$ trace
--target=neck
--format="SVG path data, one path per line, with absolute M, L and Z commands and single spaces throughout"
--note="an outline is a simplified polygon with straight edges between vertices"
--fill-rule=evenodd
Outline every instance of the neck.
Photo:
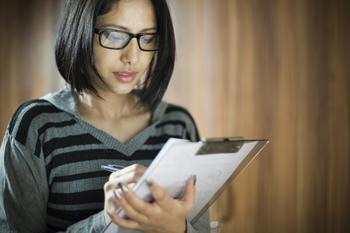
M 102 98 L 99 97 L 89 92 L 85 92 L 77 96 L 78 101 L 79 111 L 82 116 L 97 116 L 101 119 L 117 119 L 131 115 L 137 111 L 141 110 L 136 108 L 137 102 L 137 97 L 131 94 L 119 95 L 114 94 L 116 93 L 108 92 L 99 92 L 99 94 Z

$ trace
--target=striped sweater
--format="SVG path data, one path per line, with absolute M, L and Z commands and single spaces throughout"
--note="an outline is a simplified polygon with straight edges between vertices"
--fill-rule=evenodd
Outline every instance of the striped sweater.
M 87 232 L 101 232 L 105 225 L 103 214 L 104 199 L 103 186 L 108 179 L 109 173 L 101 170 L 101 165 L 113 163 L 127 166 L 137 163 L 146 166 L 150 164 L 166 141 L 171 137 L 198 140 L 198 133 L 194 122 L 190 114 L 184 108 L 163 102 L 159 104 L 152 114 L 152 119 L 150 125 L 126 143 L 121 143 L 109 134 L 94 127 L 80 117 L 75 100 L 68 86 L 58 92 L 47 95 L 40 99 L 32 100 L 21 105 L 14 114 L 8 126 L 1 146 L 0 163 L 0 228 L 1 232 Z M 207 212 L 194 226 L 187 224 L 187 232 L 210 232 Z

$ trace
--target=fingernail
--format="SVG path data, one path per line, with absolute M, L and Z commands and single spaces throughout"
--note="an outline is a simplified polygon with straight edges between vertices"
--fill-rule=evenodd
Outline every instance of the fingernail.
M 153 182 L 148 180 L 146 181 L 148 186 L 151 187 L 153 184 Z
M 127 187 L 126 189 L 125 183 L 124 185 L 121 181 L 120 183 L 118 183 L 119 188 L 121 189 L 123 193 L 127 192 Z
M 195 186 L 196 185 L 197 177 L 195 174 L 193 177 L 193 185 Z
M 113 196 L 118 200 L 121 198 L 120 195 L 117 190 L 113 189 Z

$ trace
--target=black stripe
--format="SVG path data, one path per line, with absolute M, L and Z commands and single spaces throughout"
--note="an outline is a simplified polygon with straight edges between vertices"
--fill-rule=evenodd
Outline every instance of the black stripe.
M 41 143 L 38 137 L 36 144 L 36 146 L 35 150 L 34 155 L 39 158 L 40 157 L 41 147 Z
M 50 179 L 52 163 L 50 161 L 50 163 L 46 165 L 46 172 L 47 180 L 49 180 Z
M 69 205 L 76 204 L 80 204 L 95 203 L 104 202 L 104 194 L 103 189 L 98 189 L 100 190 L 92 190 L 80 192 L 70 193 L 50 193 L 48 202 L 51 203 L 56 204 Z
M 176 120 L 171 120 L 167 121 L 161 122 L 154 127 L 159 128 L 169 125 L 181 125 L 185 130 L 186 128 L 186 123 L 184 121 Z
M 126 156 L 118 151 L 114 150 L 106 149 L 91 149 L 89 150 L 83 150 L 68 152 L 63 153 L 55 155 L 48 165 L 47 166 L 47 170 L 53 169 L 62 165 L 78 162 L 82 162 L 91 160 L 106 159 L 121 159 L 128 160 L 128 161 L 132 160 L 130 157 Z
M 51 128 L 61 128 L 67 126 L 74 125 L 76 122 L 77 121 L 73 119 L 73 120 L 58 122 L 51 122 L 47 123 L 43 126 L 40 129 L 39 127 L 38 134 L 39 136 L 43 133 L 48 129 Z
M 37 104 L 47 102 L 46 100 L 38 99 L 34 100 L 32 100 L 24 103 L 20 105 L 17 109 L 15 113 L 14 113 L 9 125 L 9 133 L 11 134 L 18 119 L 18 117 L 22 111 L 23 109 L 32 104 L 37 103 Z
M 186 133 L 185 139 L 192 141 L 190 140 L 192 140 L 191 136 L 187 130 Z M 196 139 L 199 140 L 199 139 L 200 138 Z M 198 136 L 197 134 L 196 137 Z
M 97 213 L 103 209 L 103 202 L 101 202 L 101 208 L 97 209 L 83 210 L 61 210 L 55 209 L 48 207 L 47 209 L 47 213 L 48 215 L 58 219 L 66 220 L 70 221 L 77 222 L 83 219 L 85 219 L 91 216 L 92 215 Z
M 111 160 L 116 159 L 121 160 L 132 161 L 136 160 L 153 159 L 155 153 L 150 151 L 158 151 L 156 150 L 149 150 L 139 151 L 135 152 L 133 156 L 127 156 L 115 150 L 99 149 L 93 149 L 91 150 L 85 150 L 68 152 L 56 155 L 53 158 L 46 166 L 47 175 L 49 176 L 51 170 L 60 166 L 74 163 L 79 162 L 98 160 L 104 160 L 102 159 Z
M 180 135 L 173 135 L 163 134 L 165 135 L 157 136 L 149 137 L 145 143 L 147 145 L 153 145 L 162 144 L 166 143 L 169 138 L 184 138 Z
M 53 113 L 62 112 L 62 111 L 55 107 L 51 105 L 47 105 L 43 106 L 35 106 L 29 110 L 24 115 L 22 119 L 17 133 L 15 139 L 24 145 L 26 142 L 27 136 L 32 120 L 37 116 L 44 113 Z
M 68 120 L 70 121 L 56 122 L 50 122 L 45 124 L 45 125 L 38 129 L 38 136 L 36 144 L 36 146 L 34 154 L 38 157 L 40 156 L 41 148 L 40 135 L 46 131 L 47 129 L 52 128 L 60 128 L 72 125 L 73 125 L 77 122 L 74 120 Z
M 52 225 L 47 223 L 47 230 L 46 228 L 47 233 L 54 233 L 62 231 L 65 231 L 66 228 L 58 227 Z
M 165 113 L 166 114 L 168 114 L 172 112 L 181 112 L 185 114 L 190 116 L 191 118 L 191 116 L 188 111 L 184 108 L 179 106 L 170 105 L 166 108 Z
M 169 105 L 171 106 L 168 106 L 165 112 L 165 114 L 169 114 L 173 112 L 179 112 L 183 113 L 188 116 L 192 123 L 193 123 L 195 130 L 195 141 L 196 141 L 200 140 L 200 136 L 198 130 L 198 128 L 193 117 L 192 116 L 186 109 L 179 106 Z M 190 137 L 189 139 L 191 139 Z
M 57 176 L 53 179 L 52 183 L 67 182 L 80 180 L 92 178 L 103 177 L 108 177 L 110 174 L 110 172 L 106 171 L 97 171 L 95 172 L 81 173 L 72 175 L 62 176 Z
M 161 149 L 157 149 L 155 150 L 139 150 L 132 154 L 132 157 L 136 160 L 152 160 L 156 157 L 160 150 Z
M 72 146 L 80 145 L 101 144 L 101 142 L 90 134 L 82 134 L 80 135 L 74 135 L 61 138 L 54 138 L 47 142 L 43 145 L 43 150 L 45 158 L 49 155 L 55 150 L 57 149 L 64 148 Z

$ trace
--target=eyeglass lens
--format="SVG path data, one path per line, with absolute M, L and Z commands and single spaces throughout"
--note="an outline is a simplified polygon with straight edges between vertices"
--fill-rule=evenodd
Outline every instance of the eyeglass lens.
M 131 41 L 131 37 L 132 36 L 127 33 L 118 31 L 105 31 L 100 35 L 100 39 L 102 46 L 109 48 L 112 48 L 117 49 L 124 48 Z M 158 46 L 158 39 L 159 35 L 153 34 L 143 34 L 145 35 L 141 35 L 136 39 L 138 39 L 138 43 L 141 49 L 144 50 L 156 50 Z

